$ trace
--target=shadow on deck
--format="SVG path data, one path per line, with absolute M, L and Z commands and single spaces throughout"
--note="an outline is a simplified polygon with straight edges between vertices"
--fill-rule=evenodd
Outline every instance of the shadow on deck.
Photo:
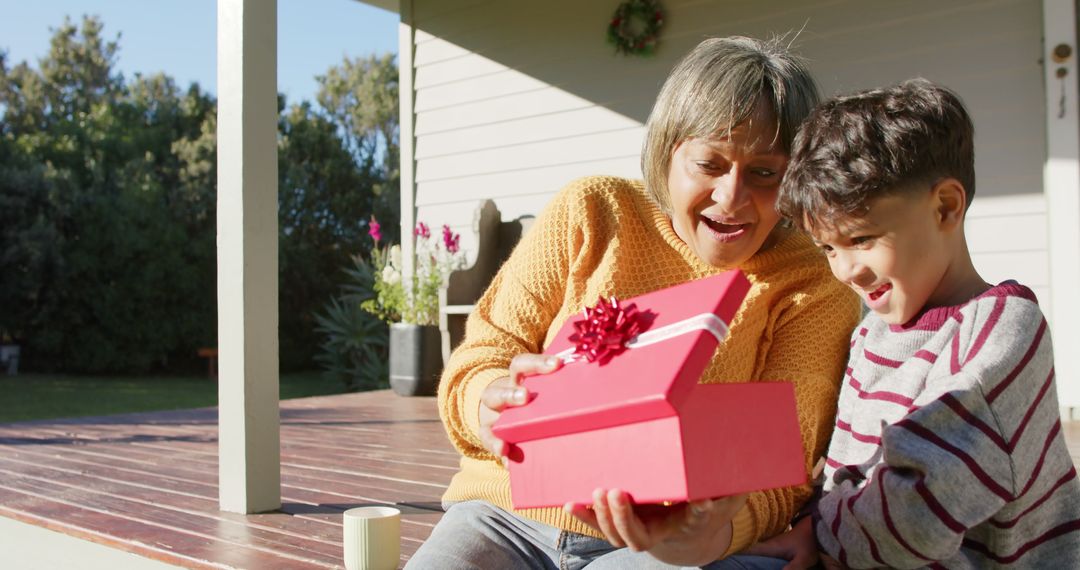
M 402 398 L 386 391 L 282 401 L 281 410 L 282 509 L 277 512 L 246 516 L 218 511 L 217 414 L 215 408 L 0 425 L 0 516 L 172 564 L 192 568 L 331 568 L 342 566 L 342 511 L 356 506 L 393 504 L 403 511 L 401 548 L 403 563 L 419 546 L 442 515 L 439 500 L 458 464 L 458 455 L 448 443 L 433 398 Z

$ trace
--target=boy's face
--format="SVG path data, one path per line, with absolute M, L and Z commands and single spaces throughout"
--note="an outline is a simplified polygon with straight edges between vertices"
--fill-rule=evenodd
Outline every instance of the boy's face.
M 906 324 L 926 306 L 936 306 L 945 299 L 937 299 L 950 264 L 951 253 L 941 221 L 934 193 L 929 190 L 925 192 L 910 192 L 882 197 L 874 200 L 865 216 L 840 219 L 837 223 L 816 228 L 812 233 L 814 240 L 827 255 L 834 276 L 857 292 L 869 308 L 889 324 Z
M 771 114 L 758 111 L 754 116 L 753 126 L 741 125 L 732 129 L 729 138 L 691 138 L 678 144 L 673 152 L 668 179 L 672 222 L 675 232 L 704 262 L 717 267 L 734 267 L 744 262 L 760 250 L 781 218 L 774 208 L 780 182 L 788 160 L 787 154 L 773 146 L 776 123 Z

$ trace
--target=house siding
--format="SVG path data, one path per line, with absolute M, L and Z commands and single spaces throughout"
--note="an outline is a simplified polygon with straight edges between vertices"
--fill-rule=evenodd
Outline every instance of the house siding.
M 667 0 L 664 4 L 667 14 L 659 51 L 651 59 L 616 56 L 604 33 L 616 2 L 435 0 L 414 0 L 415 134 L 416 209 L 418 219 L 467 230 L 479 199 L 494 198 L 505 219 L 537 214 L 556 191 L 573 178 L 596 173 L 640 177 L 639 153 L 648 111 L 660 85 L 675 61 L 704 37 L 735 34 L 762 37 L 791 30 L 795 46 L 807 59 L 825 95 L 882 85 L 921 75 L 957 90 L 968 106 L 976 125 L 977 195 L 966 222 L 976 267 L 991 281 L 1014 278 L 1032 287 L 1050 314 L 1047 207 L 1043 189 L 1043 167 L 1046 154 L 1045 98 L 1042 61 L 1042 6 L 1033 0 L 880 1 L 822 0 L 808 2 Z M 465 248 L 472 246 L 465 231 Z

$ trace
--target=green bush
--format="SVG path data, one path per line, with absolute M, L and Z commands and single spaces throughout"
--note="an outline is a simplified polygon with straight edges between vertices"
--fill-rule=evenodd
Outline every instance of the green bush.
M 361 257 L 355 257 L 351 268 L 345 269 L 349 279 L 341 288 L 341 293 L 328 304 L 322 313 L 316 315 L 317 329 L 324 338 L 320 353 L 315 357 L 327 375 L 338 378 L 351 390 L 369 390 L 389 387 L 388 377 L 388 326 L 370 313 L 361 308 L 361 304 L 372 298 L 373 269 Z
M 23 346 L 21 369 L 85 373 L 197 370 L 196 348 L 216 345 L 216 101 L 193 84 L 184 91 L 165 75 L 124 77 L 114 72 L 118 43 L 104 38 L 102 22 L 90 16 L 77 25 L 68 20 L 53 33 L 50 51 L 35 70 L 25 62 L 12 66 L 0 50 L 0 336 L 8 335 Z M 279 280 L 280 359 L 283 370 L 310 369 L 319 346 L 315 315 L 337 293 L 336 278 L 352 253 L 370 247 L 365 221 L 373 214 L 386 215 L 397 207 L 397 75 L 393 56 L 348 59 L 320 79 L 319 109 L 307 103 L 279 108 Z
M 102 40 L 102 23 L 87 17 L 80 28 L 68 21 L 53 34 L 51 50 L 36 70 L 24 63 L 11 67 L 0 53 L 0 163 L 0 203 L 3 241 L 0 245 L 0 298 L 3 328 L 23 346 L 24 369 L 90 372 L 124 371 L 135 372 L 171 367 L 186 358 L 194 360 L 194 346 L 214 342 L 214 156 L 178 152 L 177 146 L 202 140 L 214 113 L 214 100 L 194 86 L 183 92 L 167 76 L 137 77 L 129 83 L 113 71 L 118 44 Z

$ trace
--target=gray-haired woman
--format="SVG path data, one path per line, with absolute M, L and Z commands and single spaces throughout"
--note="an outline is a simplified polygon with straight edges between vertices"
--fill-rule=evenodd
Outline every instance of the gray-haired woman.
M 648 516 L 622 491 L 598 488 L 592 508 L 512 510 L 507 472 L 502 465 L 505 444 L 489 428 L 505 407 L 526 404 L 520 377 L 554 371 L 558 363 L 540 355 L 566 320 L 602 296 L 630 297 L 739 267 L 753 286 L 700 382 L 792 381 L 795 385 L 808 473 L 824 452 L 831 429 L 849 333 L 859 318 L 858 299 L 831 276 L 827 263 L 808 238 L 782 224 L 774 206 L 795 130 L 818 100 L 816 86 L 805 66 L 779 42 L 736 37 L 706 40 L 693 49 L 670 73 L 649 118 L 642 158 L 643 182 L 611 177 L 592 177 L 575 181 L 558 194 L 497 275 L 468 322 L 465 340 L 448 361 L 439 390 L 440 411 L 452 443 L 463 453 L 461 467 L 444 496 L 447 513 L 409 563 L 410 568 L 596 568 L 749 565 L 762 559 L 732 556 L 757 541 L 780 533 L 811 493 L 808 485 L 649 510 Z M 715 434 L 719 446 L 726 434 Z M 784 562 L 765 559 L 766 566 Z

